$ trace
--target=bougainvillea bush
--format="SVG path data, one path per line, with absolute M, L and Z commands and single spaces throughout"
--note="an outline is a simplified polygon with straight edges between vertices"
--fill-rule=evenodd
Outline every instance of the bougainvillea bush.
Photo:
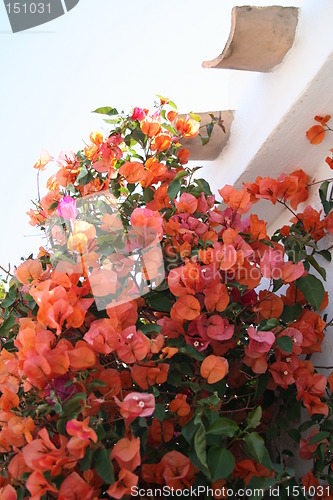
M 273 489 L 279 498 L 332 498 L 332 401 L 333 375 L 320 375 L 310 357 L 320 352 L 326 329 L 328 297 L 323 285 L 325 274 L 320 259 L 331 260 L 330 252 L 322 241 L 327 233 L 333 233 L 333 203 L 327 198 L 328 182 L 320 186 L 323 211 L 299 204 L 307 200 L 312 181 L 301 169 L 277 179 L 259 177 L 239 190 L 226 184 L 216 198 L 197 168 L 188 168 L 189 153 L 182 145 L 182 140 L 198 136 L 207 144 L 214 126 L 224 127 L 218 116 L 203 128 L 197 115 L 179 119 L 174 103 L 162 98 L 153 112 L 136 107 L 130 115 L 120 114 L 113 108 L 100 108 L 110 126 L 110 134 L 92 133 L 86 149 L 57 159 L 58 171 L 47 182 L 48 191 L 30 211 L 31 224 L 44 230 L 50 243 L 34 258 L 30 256 L 8 277 L 9 289 L 1 302 L 0 405 L 1 499 L 6 500 L 32 498 L 89 499 L 166 496 L 168 492 L 206 498 L 244 498 L 246 488 L 248 498 L 271 497 Z M 291 222 L 269 237 L 266 222 L 249 210 L 260 200 L 289 207 Z M 296 477 L 293 465 L 299 456 L 307 462 L 307 474 Z M 34 167 L 43 171 L 51 159 L 45 151 Z

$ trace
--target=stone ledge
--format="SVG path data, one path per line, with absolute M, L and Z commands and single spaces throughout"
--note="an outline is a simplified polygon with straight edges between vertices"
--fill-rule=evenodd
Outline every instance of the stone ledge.
M 201 118 L 200 126 L 204 126 L 212 120 L 208 113 L 211 113 L 215 116 L 221 116 L 225 128 L 225 132 L 217 125 L 215 125 L 210 139 L 209 143 L 203 146 L 199 137 L 197 137 L 190 139 L 182 139 L 181 141 L 182 145 L 190 151 L 190 161 L 208 161 L 215 160 L 221 153 L 228 141 L 230 134 L 230 130 L 234 115 L 234 111 L 230 110 L 224 111 L 213 111 L 211 112 L 197 113 Z M 179 118 L 184 118 L 188 115 L 179 115 Z M 202 129 L 202 135 L 205 136 L 205 128 Z
M 216 58 L 212 60 L 203 62 L 202 66 L 205 68 L 223 68 L 252 71 L 261 72 L 268 72 L 283 61 L 284 57 L 293 45 L 298 19 L 298 8 L 294 7 L 288 7 L 274 6 L 262 7 L 243 6 L 232 8 L 232 22 L 230 34 L 228 40 L 222 53 Z

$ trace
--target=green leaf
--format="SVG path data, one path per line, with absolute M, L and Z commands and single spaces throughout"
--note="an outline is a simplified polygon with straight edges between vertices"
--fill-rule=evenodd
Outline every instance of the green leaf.
M 192 119 L 198 122 L 201 122 L 201 118 L 200 115 L 196 114 L 192 112 L 190 112 L 190 115 Z
M 296 429 L 290 429 L 289 431 L 288 429 L 288 434 L 295 442 L 299 443 L 301 438 L 301 433 Z
M 210 123 L 207 124 L 206 127 L 208 137 L 210 138 L 213 130 L 214 128 L 214 124 L 210 122 Z
M 259 328 L 260 331 L 270 331 L 278 326 L 279 326 L 279 320 L 276 318 L 271 318 L 267 320 L 264 320 L 260 323 Z
M 89 393 L 94 390 L 99 388 L 100 387 L 105 387 L 106 385 L 107 384 L 103 381 L 99 380 L 94 380 L 88 384 L 87 387 L 87 392 Z M 71 382 L 73 382 L 72 380 Z
M 260 423 L 262 416 L 262 410 L 261 406 L 258 406 L 258 407 L 251 411 L 248 415 L 246 419 L 248 428 L 256 428 Z
M 84 165 L 83 165 L 76 179 L 76 184 L 80 185 L 84 185 L 86 184 L 93 178 L 91 174 Z
M 319 189 L 319 193 L 322 204 L 324 209 L 325 215 L 328 215 L 333 208 L 333 201 L 329 200 L 327 200 L 328 195 L 327 197 L 328 190 L 330 183 L 329 181 L 324 181 L 321 185 Z
M 201 145 L 204 146 L 208 144 L 210 140 L 210 137 L 203 137 L 199 134 Z
M 228 449 L 220 447 L 214 446 L 209 449 L 208 454 L 208 465 L 211 472 L 212 478 L 212 482 L 222 478 L 223 479 L 227 478 L 232 472 L 234 468 L 235 464 L 235 459 L 232 453 Z
M 251 494 L 246 498 L 249 500 L 259 500 L 263 498 L 264 496 L 264 490 L 267 483 L 268 478 L 264 477 L 259 477 L 253 476 L 250 481 L 247 487 L 248 491 Z M 275 479 L 273 484 L 276 482 Z
M 117 115 L 119 114 L 116 108 L 112 108 L 112 107 L 107 106 L 105 107 L 100 107 L 93 111 L 95 113 L 111 116 Z
M 281 318 L 284 323 L 288 323 L 294 321 L 299 317 L 302 312 L 302 306 L 298 303 L 295 304 L 291 306 L 285 305 L 282 313 Z
M 324 439 L 328 438 L 330 435 L 330 433 L 328 432 L 322 431 L 324 432 L 319 432 L 310 438 L 309 445 L 312 445 L 318 443 Z
M 276 343 L 279 348 L 284 352 L 288 354 L 289 354 L 292 352 L 293 348 L 293 343 L 290 337 L 288 336 L 281 336 L 276 339 Z
M 147 137 L 141 130 L 142 129 L 134 129 L 131 134 L 133 139 L 138 142 L 142 145 L 143 145 L 146 143 Z
M 207 196 L 211 196 L 212 194 L 209 183 L 204 179 L 202 178 L 198 178 L 200 179 L 195 179 L 194 181 L 200 188 L 204 193 Z
M 96 461 L 95 466 L 97 472 L 103 481 L 107 484 L 112 484 L 115 480 L 113 467 L 112 463 L 110 459 L 110 451 L 104 448 L 95 452 L 94 456 Z
M 143 189 L 143 197 L 146 203 L 148 203 L 153 200 L 154 192 L 151 188 L 148 187 Z
M 248 456 L 253 459 L 259 463 L 262 463 L 266 449 L 264 441 L 262 437 L 256 432 L 253 432 L 248 434 L 244 437 L 245 449 Z
M 179 348 L 179 352 L 199 361 L 203 361 L 204 357 L 204 355 L 198 351 L 195 347 L 189 344 L 187 344 L 183 347 Z
M 177 196 L 181 188 L 181 184 L 179 180 L 177 179 L 175 179 L 170 182 L 170 183 L 167 190 L 167 193 L 171 201 L 173 201 Z
M 180 172 L 179 170 L 174 178 L 175 179 L 179 180 L 180 179 L 187 176 L 188 174 L 189 173 L 185 170 L 180 170 Z
M 257 399 L 264 394 L 265 391 L 269 380 L 269 375 L 267 372 L 258 376 L 257 381 L 257 386 L 256 390 L 255 399 Z
M 166 415 L 165 407 L 164 404 L 156 404 L 155 406 L 155 410 L 153 416 L 159 420 L 161 422 L 165 419 Z
M 207 462 L 206 441 L 205 428 L 204 426 L 201 422 L 198 429 L 195 434 L 194 441 L 194 448 L 197 456 L 199 460 L 204 467 L 208 467 Z
M 80 470 L 84 472 L 85 471 L 89 470 L 92 466 L 93 450 L 92 448 L 88 447 L 84 456 L 80 461 L 79 463 L 80 465 Z
M 198 428 L 198 424 L 194 424 L 195 418 L 196 417 L 192 417 L 191 420 L 186 423 L 182 428 L 181 433 L 189 444 L 191 444 L 194 438 L 196 432 Z
M 261 239 L 260 242 L 270 247 L 274 248 L 274 244 L 269 240 L 263 239 Z
M 295 281 L 297 287 L 303 294 L 308 303 L 314 306 L 318 310 L 324 298 L 325 294 L 325 290 L 322 283 L 318 278 L 311 274 L 308 274 L 307 276 L 299 278 Z
M 146 301 L 151 307 L 157 311 L 164 312 L 170 312 L 172 305 L 171 300 L 165 295 L 161 293 L 156 293 L 145 297 Z
M 2 300 L 5 296 L 6 293 L 5 290 L 3 283 L 2 284 L 0 280 L 0 300 Z M 0 279 L 1 281 L 1 277 Z
M 323 257 L 329 262 L 331 262 L 332 258 L 331 252 L 328 250 L 322 250 L 317 253 L 319 254 Z
M 7 336 L 9 332 L 15 325 L 16 318 L 12 315 L 10 315 L 3 323 L 0 329 L 0 336 Z
M 236 422 L 230 419 L 223 417 L 219 417 L 207 430 L 207 435 L 212 435 L 232 437 L 238 432 L 239 428 Z
M 11 297 L 8 292 L 5 297 L 1 302 L 1 307 L 6 309 L 12 305 L 15 301 L 15 297 Z
M 318 264 L 318 263 L 311 254 L 306 257 L 306 261 L 310 263 L 314 268 L 322 277 L 326 282 L 326 270 Z

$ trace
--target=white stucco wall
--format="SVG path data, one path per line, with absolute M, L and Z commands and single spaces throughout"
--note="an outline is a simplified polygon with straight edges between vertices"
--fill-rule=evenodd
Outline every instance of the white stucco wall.
M 275 176 L 277 161 L 282 170 L 301 163 L 304 158 L 304 147 L 309 145 L 300 140 L 295 149 L 293 134 L 300 136 L 312 123 L 314 114 L 327 113 L 329 105 L 333 110 L 333 96 L 330 76 L 333 72 L 333 33 L 331 27 L 331 21 L 333 17 L 333 4 L 331 0 L 305 0 L 299 10 L 299 19 L 294 44 L 282 63 L 270 73 L 255 73 L 234 71 L 230 79 L 230 86 L 239 96 L 235 108 L 235 114 L 229 141 L 219 157 L 205 168 L 206 179 L 217 189 L 226 183 L 234 184 L 238 179 L 248 178 L 258 174 Z M 216 72 L 216 78 L 223 78 L 223 70 L 208 70 Z M 290 147 L 286 150 L 286 139 L 289 139 Z M 311 96 L 307 99 L 307 91 L 310 90 Z M 279 131 L 278 141 L 274 138 Z M 323 75 L 318 76 L 321 70 Z
M 242 183 L 255 179 L 257 175 L 277 177 L 283 172 L 289 172 L 301 168 L 318 181 L 332 176 L 332 172 L 324 161 L 333 145 L 333 133 L 329 134 L 319 146 L 313 146 L 306 140 L 305 133 L 314 123 L 313 117 L 317 114 L 333 114 L 333 94 L 332 89 L 333 67 L 333 33 L 330 22 L 333 18 L 333 2 L 329 0 L 305 0 L 299 8 L 299 20 L 294 44 L 282 63 L 270 73 L 262 73 L 234 72 L 229 81 L 235 95 L 238 94 L 229 142 L 215 161 L 205 165 L 205 177 L 211 184 L 215 191 L 227 183 L 241 187 Z M 271 234 L 290 220 L 291 214 L 280 206 L 273 207 L 270 203 L 264 201 L 255 205 L 254 210 L 262 218 L 270 222 L 269 230 Z M 333 328 L 329 328 L 322 345 L 322 352 L 311 356 L 315 366 L 333 366 Z M 325 287 L 329 294 L 331 303 L 323 313 L 328 315 L 328 320 L 333 318 L 333 265 L 318 259 L 319 263 L 327 270 L 327 280 Z M 312 188 L 308 202 L 318 210 L 322 209 L 318 194 L 318 189 Z M 298 459 L 295 464 L 298 474 L 302 475 L 309 470 L 309 463 Z M 321 248 L 327 248 L 333 244 L 333 238 L 326 237 L 320 244 Z M 222 78 L 223 70 L 216 70 L 217 78 Z M 326 375 L 333 370 L 320 369 Z

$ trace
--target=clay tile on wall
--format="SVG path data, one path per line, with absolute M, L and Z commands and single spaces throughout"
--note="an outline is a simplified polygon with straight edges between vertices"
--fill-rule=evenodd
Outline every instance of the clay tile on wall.
M 277 65 L 281 63 L 293 44 L 298 20 L 298 8 L 294 7 L 288 7 L 274 6 L 262 7 L 243 6 L 232 8 L 232 22 L 230 35 L 223 51 L 218 57 L 212 60 L 203 62 L 203 68 L 223 68 L 263 72 L 269 72 Z
M 216 117 L 220 117 L 223 122 L 224 130 L 216 124 L 212 132 L 210 140 L 208 144 L 202 145 L 199 136 L 189 139 L 182 139 L 181 144 L 190 151 L 190 160 L 195 160 L 208 161 L 216 159 L 220 154 L 227 143 L 230 135 L 231 124 L 233 120 L 234 112 L 230 110 L 225 111 L 217 111 L 201 113 L 197 113 L 201 118 L 200 127 L 200 132 L 203 137 L 207 136 L 205 125 L 211 122 L 210 114 L 212 114 Z M 179 118 L 184 118 L 188 115 L 179 115 Z

